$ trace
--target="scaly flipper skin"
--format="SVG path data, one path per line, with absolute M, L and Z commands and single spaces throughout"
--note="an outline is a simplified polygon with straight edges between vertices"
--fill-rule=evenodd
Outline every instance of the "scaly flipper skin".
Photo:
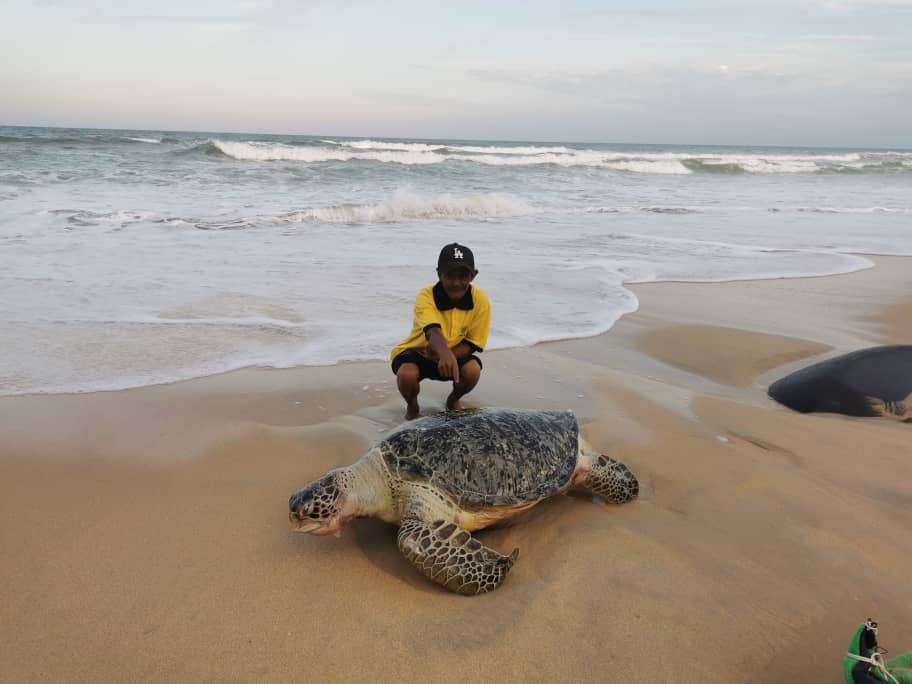
M 595 461 L 581 486 L 611 503 L 619 504 L 629 502 L 638 495 L 638 482 L 627 466 L 605 455 L 600 455 Z
M 874 397 L 867 397 L 866 402 L 874 415 L 878 415 L 907 423 L 912 422 L 912 401 L 884 401 Z
M 471 536 L 469 532 L 458 527 L 455 523 L 439 520 L 428 523 L 416 517 L 406 517 L 401 523 L 397 540 L 400 551 L 426 577 L 452 591 L 464 595 L 474 595 L 494 590 L 503 580 L 518 556 L 518 549 L 514 549 L 510 556 L 504 556 L 485 546 Z

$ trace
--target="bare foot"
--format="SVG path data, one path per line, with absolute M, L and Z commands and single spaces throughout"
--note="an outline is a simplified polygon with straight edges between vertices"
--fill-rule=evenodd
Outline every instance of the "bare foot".
M 450 411 L 457 411 L 462 409 L 461 403 L 459 399 L 454 399 L 451 394 L 446 401 L 446 409 Z
M 419 405 L 415 402 L 407 404 L 407 410 L 405 416 L 406 420 L 412 420 L 418 418 L 420 413 Z

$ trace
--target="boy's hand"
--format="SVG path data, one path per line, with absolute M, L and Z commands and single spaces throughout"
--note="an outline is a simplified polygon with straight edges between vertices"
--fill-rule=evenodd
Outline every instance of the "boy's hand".
M 456 357 L 451 350 L 447 349 L 446 351 L 441 353 L 438 362 L 438 371 L 441 377 L 446 378 L 451 378 L 455 383 L 459 383 L 459 365 Z
M 436 358 L 438 367 L 438 372 L 442 378 L 449 378 L 458 384 L 459 380 L 459 365 L 453 350 L 447 347 L 446 342 L 438 326 L 429 330 L 428 335 L 428 356 L 433 359 Z

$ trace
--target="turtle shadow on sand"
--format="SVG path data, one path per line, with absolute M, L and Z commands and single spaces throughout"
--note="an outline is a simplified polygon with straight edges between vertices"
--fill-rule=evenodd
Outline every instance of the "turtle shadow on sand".
M 393 526 L 378 519 L 363 518 L 352 521 L 352 527 L 357 545 L 369 562 L 384 573 L 399 578 L 417 588 L 425 588 L 433 592 L 433 587 L 424 582 L 420 581 L 406 560 L 398 550 L 396 543 L 397 529 Z
M 638 481 L 625 465 L 592 450 L 579 433 L 577 418 L 570 411 L 541 411 L 486 408 L 428 416 L 400 426 L 372 445 L 361 459 L 350 467 L 336 469 L 290 496 L 289 517 L 296 530 L 320 536 L 337 533 L 343 524 L 357 517 L 375 518 L 399 526 L 395 536 L 397 549 L 424 576 L 456 593 L 471 595 L 493 590 L 502 582 L 518 557 L 518 548 L 505 556 L 475 539 L 471 533 L 509 520 L 549 497 L 579 486 L 607 502 L 624 503 L 638 496 Z M 365 526 L 358 542 L 374 563 L 399 576 L 402 566 L 377 544 L 392 542 L 390 532 Z

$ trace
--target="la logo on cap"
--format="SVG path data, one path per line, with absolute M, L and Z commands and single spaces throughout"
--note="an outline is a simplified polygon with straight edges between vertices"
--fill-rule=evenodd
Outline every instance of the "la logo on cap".
M 437 263 L 438 272 L 444 273 L 456 268 L 462 268 L 475 272 L 474 257 L 472 250 L 467 246 L 454 242 L 443 246 L 440 251 Z

